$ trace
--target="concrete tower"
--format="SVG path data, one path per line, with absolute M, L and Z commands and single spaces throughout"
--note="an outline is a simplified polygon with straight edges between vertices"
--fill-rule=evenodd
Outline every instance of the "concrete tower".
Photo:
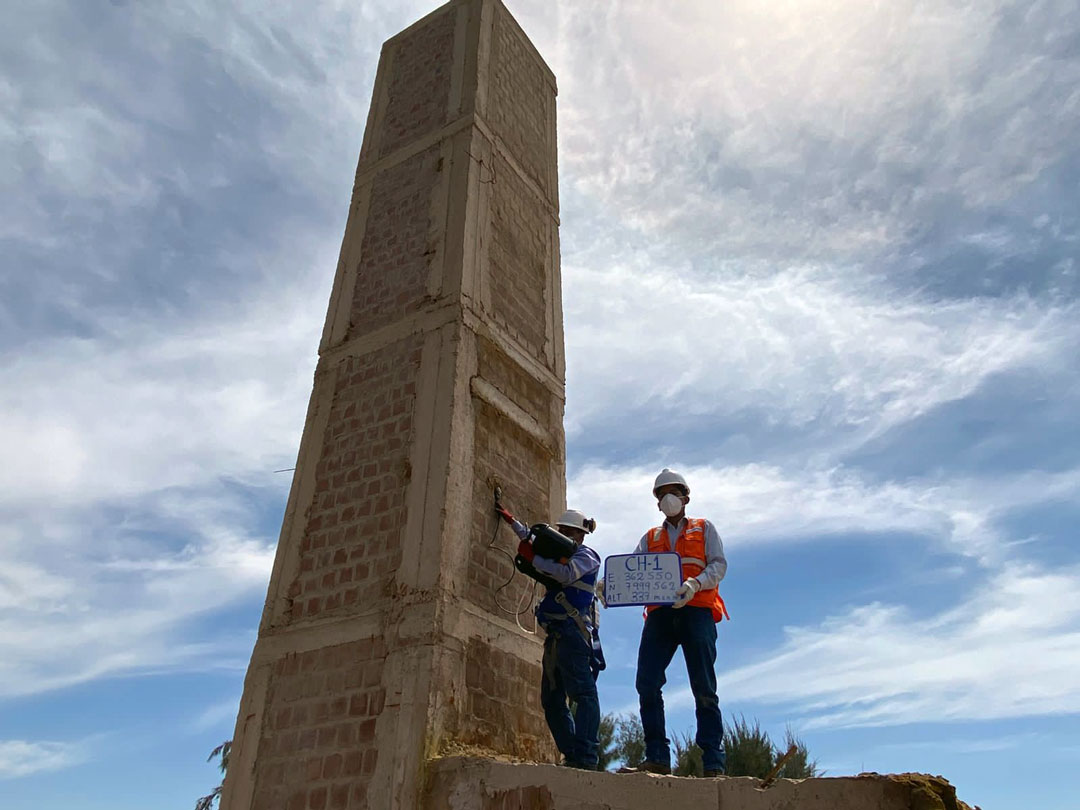
M 548 519 L 564 506 L 564 368 L 559 259 L 554 76 L 499 0 L 453 0 L 384 43 L 304 430 L 258 638 L 246 677 L 222 805 L 227 810 L 278 810 L 418 807 L 426 758 L 457 743 L 542 761 L 555 755 L 538 704 L 541 644 L 502 609 L 528 608 L 531 581 L 519 575 L 509 587 L 511 559 L 493 548 L 492 487 L 500 484 L 511 507 L 527 519 Z M 517 540 L 503 527 L 494 545 L 509 552 Z

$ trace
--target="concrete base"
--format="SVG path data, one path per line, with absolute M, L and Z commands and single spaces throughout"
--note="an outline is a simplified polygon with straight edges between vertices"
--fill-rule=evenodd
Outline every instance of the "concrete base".
M 594 773 L 550 765 L 523 764 L 477 757 L 450 756 L 429 761 L 423 810 L 651 810 L 689 808 L 696 810 L 972 810 L 956 798 L 954 788 L 942 777 L 919 774 L 884 775 L 869 773 L 851 777 L 816 778 L 801 780 L 779 780 L 764 790 L 759 779 L 747 777 L 700 779 L 642 774 Z

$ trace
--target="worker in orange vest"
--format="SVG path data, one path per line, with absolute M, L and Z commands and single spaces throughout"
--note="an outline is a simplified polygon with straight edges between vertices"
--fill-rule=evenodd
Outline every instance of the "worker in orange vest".
M 661 526 L 650 529 L 641 539 L 634 553 L 675 551 L 680 554 L 683 581 L 671 606 L 648 606 L 639 648 L 636 682 L 645 741 L 645 760 L 639 769 L 655 773 L 670 773 L 670 742 L 666 735 L 662 688 L 666 681 L 665 672 L 677 649 L 681 645 L 695 702 L 697 726 L 695 740 L 703 753 L 704 776 L 709 777 L 721 776 L 725 770 L 722 717 L 718 702 L 715 669 L 717 631 L 716 624 L 728 615 L 717 585 L 726 574 L 727 564 L 721 539 L 710 520 L 686 517 L 685 508 L 689 502 L 690 488 L 681 474 L 666 468 L 655 479 L 653 490 L 659 509 L 667 517 Z

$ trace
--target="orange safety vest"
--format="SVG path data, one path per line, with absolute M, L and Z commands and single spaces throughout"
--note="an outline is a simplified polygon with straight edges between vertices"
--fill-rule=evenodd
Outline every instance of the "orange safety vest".
M 705 520 L 698 518 L 687 518 L 686 524 L 676 541 L 674 550 L 680 555 L 683 580 L 696 576 L 702 572 L 706 566 L 705 537 Z M 729 617 L 723 600 L 718 593 L 718 588 L 700 589 L 687 604 L 691 605 L 710 608 L 715 623 Z M 666 527 L 662 526 L 650 529 L 647 538 L 647 550 L 651 553 L 669 552 Z M 647 606 L 646 613 L 650 612 L 659 606 Z

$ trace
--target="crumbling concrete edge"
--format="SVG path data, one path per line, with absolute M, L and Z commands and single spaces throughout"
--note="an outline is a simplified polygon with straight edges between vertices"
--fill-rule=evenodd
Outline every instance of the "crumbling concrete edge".
M 760 779 L 749 777 L 723 777 L 711 779 L 585 771 L 545 764 L 528 763 L 461 750 L 427 761 L 422 810 L 653 810 L 667 806 L 692 806 L 697 810 L 921 810 L 974 810 L 956 797 L 955 788 L 942 776 L 915 773 L 893 774 L 864 773 L 854 776 L 820 777 L 799 780 L 781 779 L 764 789 Z

